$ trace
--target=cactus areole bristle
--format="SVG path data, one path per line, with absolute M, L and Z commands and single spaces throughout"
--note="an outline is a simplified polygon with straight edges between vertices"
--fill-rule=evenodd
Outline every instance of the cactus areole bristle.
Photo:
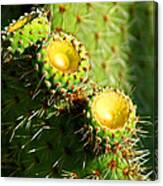
M 128 121 L 130 114 L 131 101 L 126 98 L 125 95 L 122 94 L 113 90 L 108 90 L 106 91 L 105 91 L 99 95 L 96 96 L 93 102 L 92 107 L 92 112 L 95 119 L 101 126 L 106 127 L 110 129 L 116 129 L 123 128 L 126 122 Z
M 52 41 L 49 45 L 47 49 L 48 56 L 49 60 L 50 65 L 60 71 L 70 73 L 77 71 L 80 58 L 77 52 L 73 47 L 71 44 L 66 41 L 61 41 L 55 40 L 57 41 Z

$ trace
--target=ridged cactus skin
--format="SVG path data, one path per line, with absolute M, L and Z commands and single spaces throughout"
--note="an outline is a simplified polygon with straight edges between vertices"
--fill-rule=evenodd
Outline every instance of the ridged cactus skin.
M 135 48 L 130 46 L 135 39 L 133 35 L 132 27 L 135 22 L 133 12 L 137 15 L 136 11 L 141 12 L 146 8 L 154 6 L 153 3 L 144 4 L 144 8 L 139 7 L 138 3 L 114 3 L 92 3 L 62 4 L 46 5 L 44 9 L 39 8 L 34 12 L 26 14 L 15 23 L 11 23 L 2 34 L 2 137 L 2 176 L 9 176 L 32 177 L 87 179 L 130 180 L 147 180 L 154 179 L 154 177 L 150 177 L 152 173 L 152 168 L 150 163 L 146 164 L 151 154 L 141 143 L 146 140 L 141 136 L 149 129 L 142 126 L 144 122 L 137 114 L 138 105 L 129 98 L 132 93 L 134 79 L 133 72 L 133 68 L 139 68 L 131 55 L 136 56 Z

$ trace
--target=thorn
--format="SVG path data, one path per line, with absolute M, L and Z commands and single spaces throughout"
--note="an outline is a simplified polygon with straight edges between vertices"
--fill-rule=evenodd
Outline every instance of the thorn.
M 108 163 L 108 167 L 112 169 L 115 169 L 117 166 L 117 161 L 113 159 Z
M 64 5 L 62 3 L 59 7 L 59 9 L 60 13 L 64 13 L 66 10 Z
M 23 40 L 18 40 L 18 44 L 21 45 L 23 44 Z
M 10 38 L 9 41 L 12 42 L 14 41 L 13 38 Z
M 78 15 L 77 17 L 76 15 L 76 19 L 77 23 L 80 23 L 81 21 L 81 17 Z
M 104 15 L 103 18 L 104 22 L 108 22 L 109 18 L 108 15 Z

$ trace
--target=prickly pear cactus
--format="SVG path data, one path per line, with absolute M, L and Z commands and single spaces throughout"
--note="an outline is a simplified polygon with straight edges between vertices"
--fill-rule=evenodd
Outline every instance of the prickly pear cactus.
M 38 177 L 57 178 L 73 178 L 125 180 L 149 180 L 153 170 L 145 164 L 150 155 L 150 151 L 141 145 L 142 138 L 140 136 L 146 132 L 140 125 L 143 123 L 137 113 L 137 109 L 138 105 L 132 101 L 130 97 L 133 84 L 131 53 L 130 43 L 133 38 L 132 32 L 130 32 L 130 26 L 134 20 L 131 15 L 137 3 L 81 3 L 77 4 L 63 4 L 47 5 L 43 8 L 38 8 L 30 13 L 26 13 L 17 20 L 8 25 L 2 33 L 2 137 L 2 176 Z M 153 2 L 145 5 L 145 7 L 152 6 Z

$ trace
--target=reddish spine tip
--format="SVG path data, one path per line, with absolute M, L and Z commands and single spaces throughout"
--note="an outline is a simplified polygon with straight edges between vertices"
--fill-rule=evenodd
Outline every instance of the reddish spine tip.
M 110 161 L 108 165 L 109 168 L 114 169 L 117 167 L 117 161 L 113 159 L 113 160 Z
M 60 5 L 59 7 L 59 11 L 60 13 L 64 13 L 66 10 L 65 6 L 64 5 Z

